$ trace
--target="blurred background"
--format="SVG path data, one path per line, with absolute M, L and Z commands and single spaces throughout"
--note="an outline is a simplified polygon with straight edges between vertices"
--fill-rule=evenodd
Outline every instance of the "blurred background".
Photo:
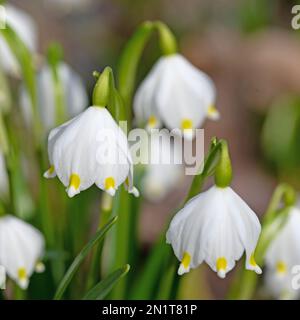
M 39 28 L 39 52 L 45 55 L 49 42 L 56 41 L 62 44 L 64 51 L 64 59 L 83 77 L 90 94 L 94 81 L 91 73 L 108 65 L 116 68 L 117 59 L 123 46 L 137 26 L 145 20 L 160 19 L 170 26 L 179 39 L 181 51 L 195 65 L 210 75 L 216 83 L 217 91 L 217 106 L 221 114 L 221 120 L 217 122 L 208 122 L 204 125 L 206 148 L 212 136 L 222 137 L 229 140 L 234 172 L 233 186 L 259 216 L 263 214 L 274 188 L 279 181 L 289 182 L 299 190 L 300 156 L 300 31 L 293 30 L 291 26 L 292 13 L 291 8 L 298 1 L 278 0 L 154 0 L 150 1 L 130 0 L 80 0 L 74 1 L 44 0 L 12 0 L 8 2 L 28 12 L 35 20 Z M 188 189 L 191 178 L 187 178 L 163 200 L 157 203 L 146 202 L 143 206 L 140 228 L 140 237 L 146 252 L 163 228 L 173 210 L 181 203 Z M 223 298 L 233 273 L 224 281 L 217 281 L 216 275 L 204 266 L 185 277 L 185 298 Z M 139 76 L 140 80 L 150 69 L 158 55 L 159 50 L 151 43 L 143 57 Z M 203 272 L 208 283 L 194 285 L 197 274 Z

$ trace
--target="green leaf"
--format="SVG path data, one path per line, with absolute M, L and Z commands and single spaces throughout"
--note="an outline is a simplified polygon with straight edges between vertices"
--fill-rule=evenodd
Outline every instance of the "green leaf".
M 117 220 L 117 216 L 113 218 L 105 225 L 105 226 L 98 231 L 97 232 L 94 236 L 86 245 L 77 256 L 65 274 L 55 294 L 54 299 L 59 301 L 62 297 L 67 287 L 73 278 L 77 270 L 82 262 L 89 253 L 93 247 L 103 239 L 107 231 L 114 225 Z
M 130 265 L 125 265 L 125 266 L 115 271 L 108 276 L 108 277 L 101 281 L 94 287 L 84 296 L 83 300 L 101 300 L 105 298 L 110 292 L 116 283 L 123 277 L 127 274 L 130 269 Z

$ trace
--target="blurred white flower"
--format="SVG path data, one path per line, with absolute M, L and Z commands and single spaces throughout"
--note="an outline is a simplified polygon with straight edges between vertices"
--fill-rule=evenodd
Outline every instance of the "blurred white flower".
M 16 33 L 24 43 L 30 51 L 35 52 L 37 51 L 37 47 L 38 37 L 37 27 L 33 19 L 24 11 L 9 4 L 5 5 L 6 13 L 6 22 Z M 20 75 L 20 67 L 18 63 L 6 42 L 0 34 L 0 65 L 4 70 L 12 75 Z
M 295 296 L 299 294 L 296 290 L 293 290 L 291 286 L 292 282 L 292 276 L 291 272 L 294 265 L 300 265 L 300 209 L 296 207 L 292 207 L 288 213 L 287 220 L 270 244 L 265 255 L 265 263 L 267 271 L 266 286 L 274 296 L 278 298 Z
M 288 300 L 297 299 L 300 295 L 300 294 L 299 290 L 297 290 L 293 289 L 292 284 L 293 275 L 289 272 L 282 272 L 278 273 L 278 272 L 279 271 L 271 269 L 273 270 L 267 268 L 264 272 L 265 276 L 264 283 L 264 291 L 273 298 L 283 300 Z
M 172 144 L 170 135 L 164 131 L 160 131 L 160 135 L 151 135 L 151 143 L 150 150 L 148 150 L 150 163 L 145 166 L 145 173 L 142 180 L 143 193 L 147 199 L 156 202 L 161 200 L 179 184 L 183 178 L 183 166 L 181 163 L 182 156 L 179 142 L 175 138 Z M 155 159 L 159 159 L 157 162 L 153 163 Z
M 179 54 L 174 54 L 160 58 L 151 71 L 141 84 L 136 93 L 134 101 L 134 108 L 136 120 L 140 123 L 147 122 L 147 128 L 156 128 L 161 127 L 163 123 L 169 129 L 178 128 L 182 130 L 185 137 L 191 139 L 193 136 L 193 129 L 198 128 L 202 125 L 206 117 L 213 119 L 219 119 L 219 112 L 214 107 L 216 94 L 214 85 L 211 79 L 204 73 L 192 65 L 189 61 Z
M 253 270 L 260 275 L 261 269 L 256 263 L 254 257 L 254 253 L 261 229 L 259 221 L 256 215 L 242 199 L 229 187 L 221 188 L 214 186 L 208 190 L 191 199 L 174 217 L 167 232 L 167 242 L 172 245 L 175 255 L 181 262 L 178 271 L 179 275 L 189 272 L 191 268 L 195 268 L 204 261 L 217 273 L 219 277 L 224 278 L 228 272 L 234 268 L 236 261 L 240 259 L 245 250 L 246 253 L 246 269 Z
M 52 130 L 49 135 L 48 142 L 48 151 L 51 168 L 43 175 L 47 178 L 51 178 L 57 175 L 60 180 L 67 188 L 67 192 L 70 198 L 90 187 L 95 183 L 98 187 L 113 196 L 120 185 L 124 182 L 128 192 L 138 196 L 138 191 L 133 185 L 133 167 L 126 136 L 114 120 L 108 110 L 102 107 L 91 106 L 79 115 L 61 126 Z
M 0 289 L 2 289 L 2 290 L 6 288 L 6 273 L 5 269 L 1 264 L 0 266 Z
M 64 94 L 64 100 L 66 108 L 66 115 L 70 118 L 76 116 L 88 106 L 88 97 L 83 83 L 80 77 L 70 66 L 65 63 L 60 63 L 58 67 L 58 75 L 61 82 Z M 41 117 L 45 130 L 47 131 L 54 127 L 56 122 L 56 115 L 55 96 L 54 81 L 51 69 L 48 65 L 45 65 L 38 74 L 37 78 L 38 94 L 38 103 L 40 110 Z M 32 109 L 29 96 L 24 85 L 21 88 L 20 99 L 22 110 L 26 121 L 28 125 L 32 125 Z
M 34 271 L 41 272 L 45 269 L 40 261 L 44 253 L 44 238 L 40 232 L 29 224 L 11 215 L 0 217 L 0 264 L 5 268 L 7 275 L 15 281 L 21 288 L 26 289 L 28 286 L 30 277 Z
M 7 169 L 6 164 L 5 157 L 3 153 L 0 148 L 0 198 L 2 201 L 6 201 L 9 196 L 9 181 Z

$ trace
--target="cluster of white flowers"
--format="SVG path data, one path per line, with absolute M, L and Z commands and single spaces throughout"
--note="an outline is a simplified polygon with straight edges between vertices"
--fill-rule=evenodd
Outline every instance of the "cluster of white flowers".
M 88 98 L 80 77 L 66 64 L 62 62 L 58 66 L 58 74 L 65 94 L 64 99 L 67 117 L 72 119 L 51 130 L 48 139 L 48 152 L 50 167 L 43 175 L 47 178 L 58 178 L 66 188 L 67 195 L 71 198 L 94 185 L 113 196 L 123 183 L 128 192 L 138 197 L 139 193 L 133 184 L 133 163 L 126 136 L 108 110 L 106 105 L 88 106 Z M 177 274 L 182 275 L 205 262 L 222 278 L 233 269 L 237 261 L 246 253 L 245 268 L 261 274 L 262 270 L 256 263 L 254 256 L 261 229 L 260 223 L 255 213 L 228 184 L 221 186 L 217 184 L 189 200 L 171 221 L 166 237 L 180 263 Z M 199 70 L 178 53 L 174 53 L 161 57 L 139 87 L 134 98 L 133 106 L 137 124 L 145 125 L 148 130 L 164 126 L 171 130 L 179 129 L 184 139 L 193 140 L 194 130 L 202 126 L 206 118 L 217 120 L 220 116 L 215 106 L 216 100 L 216 90 L 213 82 L 208 75 Z M 7 215 L 0 218 L 0 267 L 0 287 L 4 287 L 5 273 L 25 289 L 34 270 L 41 272 L 45 268 L 41 262 L 44 251 L 44 239 L 40 232 L 28 224 L 13 216 Z M 300 265 L 300 243 L 299 238 L 300 218 L 300 210 L 294 206 L 289 212 L 288 220 L 272 242 L 267 251 L 265 262 L 267 270 L 266 285 L 276 297 L 293 297 L 298 296 L 291 287 L 291 268 L 295 265 Z M 143 190 L 147 199 L 160 200 L 177 185 L 182 177 L 182 165 L 163 162 L 173 152 L 178 155 L 175 143 L 170 150 L 156 141 L 152 146 L 151 152 L 161 158 L 161 163 L 149 164 L 142 181 Z M 46 131 L 54 127 L 56 122 L 55 91 L 52 72 L 49 66 L 44 66 L 37 75 L 38 99 L 42 123 Z M 31 18 L 26 14 L 7 4 L 7 21 L 32 52 L 37 51 L 37 30 Z M 0 53 L 1 67 L 10 74 L 19 74 L 21 68 L 4 40 L 0 35 Z M 8 176 L 4 157 L 0 150 L 0 200 L 2 201 L 9 196 Z M 31 125 L 32 120 L 31 105 L 26 88 L 21 87 L 21 104 L 26 122 Z

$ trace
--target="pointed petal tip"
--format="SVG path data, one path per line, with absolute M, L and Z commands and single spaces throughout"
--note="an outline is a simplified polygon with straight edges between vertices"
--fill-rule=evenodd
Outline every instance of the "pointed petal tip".
M 109 195 L 113 197 L 115 195 L 116 191 L 114 188 L 110 188 L 106 190 L 106 191 Z
M 47 179 L 53 178 L 56 177 L 56 173 L 54 167 L 55 166 L 51 166 L 45 173 L 44 171 L 43 177 Z
M 80 191 L 76 189 L 72 186 L 71 186 L 67 188 L 66 191 L 69 197 L 72 198 L 76 195 L 80 193 Z
M 208 115 L 207 118 L 211 120 L 216 121 L 220 119 L 220 117 L 221 117 L 219 112 L 217 111 L 213 113 Z
M 186 129 L 182 131 L 183 138 L 187 140 L 193 140 L 194 136 L 194 130 L 192 129 Z
M 131 188 L 128 192 L 130 193 L 128 194 L 132 194 L 135 195 L 133 196 L 137 198 L 141 195 L 140 194 L 139 190 L 135 187 Z
M 38 273 L 43 273 L 45 271 L 45 267 L 44 263 L 40 262 L 38 262 L 35 267 L 35 271 Z
M 217 275 L 220 277 L 218 278 L 224 279 L 226 276 L 226 271 L 222 269 L 220 269 L 217 273 Z
M 185 268 L 182 263 L 181 263 L 179 267 L 177 272 L 179 276 L 180 274 L 180 276 L 182 275 L 189 272 L 190 268 Z
M 29 283 L 29 279 L 28 278 L 25 278 L 18 280 L 18 285 L 19 285 L 21 289 L 26 290 L 28 287 Z

